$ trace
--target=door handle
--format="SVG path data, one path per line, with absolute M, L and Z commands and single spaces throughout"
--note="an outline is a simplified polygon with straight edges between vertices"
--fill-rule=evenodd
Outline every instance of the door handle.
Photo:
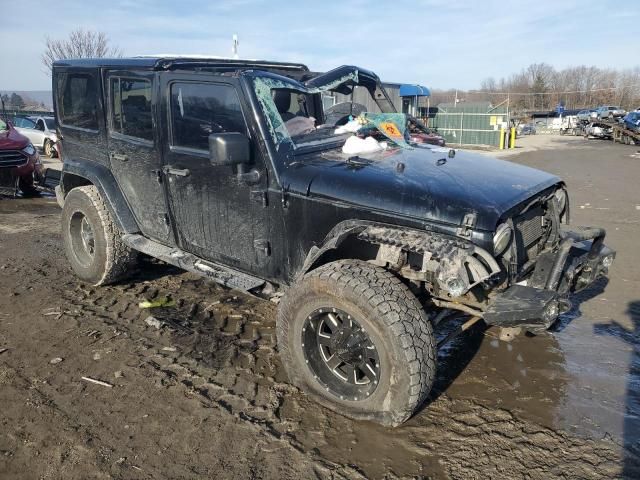
M 124 154 L 112 153 L 111 154 L 111 159 L 120 161 L 124 162 L 128 161 L 128 156 Z
M 180 169 L 169 166 L 164 166 L 163 170 L 166 174 L 179 176 L 183 177 L 187 177 L 191 173 L 189 169 Z

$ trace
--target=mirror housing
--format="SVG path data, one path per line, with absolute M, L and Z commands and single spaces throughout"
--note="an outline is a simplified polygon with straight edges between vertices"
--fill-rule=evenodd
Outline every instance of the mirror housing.
M 215 166 L 228 165 L 239 165 L 249 163 L 250 159 L 250 155 L 249 140 L 247 136 L 241 133 L 234 132 L 232 133 L 222 133 L 210 134 L 208 138 L 209 146 L 210 163 Z

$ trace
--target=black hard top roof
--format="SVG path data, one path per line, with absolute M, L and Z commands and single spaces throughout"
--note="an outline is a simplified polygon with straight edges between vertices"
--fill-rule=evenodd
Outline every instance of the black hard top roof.
M 59 60 L 54 62 L 54 67 L 100 68 L 101 67 L 136 68 L 158 70 L 194 69 L 201 68 L 214 69 L 218 68 L 223 69 L 235 68 L 240 69 L 268 69 L 289 70 L 303 72 L 310 71 L 305 65 L 297 63 L 279 62 L 260 60 L 231 59 L 219 57 L 193 56 L 140 56 L 142 57 L 118 58 L 100 58 Z

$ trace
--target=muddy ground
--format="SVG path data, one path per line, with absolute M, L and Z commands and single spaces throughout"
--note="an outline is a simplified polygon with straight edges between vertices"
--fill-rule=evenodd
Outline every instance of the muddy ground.
M 287 383 L 275 346 L 275 305 L 217 286 L 157 262 L 146 261 L 133 279 L 111 287 L 93 288 L 80 284 L 70 272 L 59 242 L 59 209 L 53 199 L 0 199 L 0 479 L 290 478 L 640 478 L 640 355 L 640 274 L 637 267 L 640 232 L 640 155 L 637 148 L 580 139 L 557 139 L 508 159 L 560 174 L 567 180 L 572 196 L 572 223 L 605 226 L 609 243 L 619 251 L 609 283 L 603 281 L 583 294 L 575 308 L 560 320 L 553 333 L 501 343 L 495 331 L 476 328 L 440 353 L 437 385 L 424 408 L 405 425 L 392 431 L 369 423 L 351 421 L 314 404 Z M 171 294 L 177 306 L 151 311 L 138 308 L 140 300 L 161 298 Z M 83 375 L 109 383 L 111 388 L 82 380 Z M 152 315 L 158 322 L 144 322 Z

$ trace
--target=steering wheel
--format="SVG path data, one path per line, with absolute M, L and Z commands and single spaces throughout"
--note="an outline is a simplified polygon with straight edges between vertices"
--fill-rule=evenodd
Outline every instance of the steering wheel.
M 352 102 L 341 102 L 330 107 L 325 110 L 325 123 L 331 125 L 338 126 L 345 125 L 349 120 L 349 116 L 356 117 L 367 110 L 365 106 L 361 104 Z

